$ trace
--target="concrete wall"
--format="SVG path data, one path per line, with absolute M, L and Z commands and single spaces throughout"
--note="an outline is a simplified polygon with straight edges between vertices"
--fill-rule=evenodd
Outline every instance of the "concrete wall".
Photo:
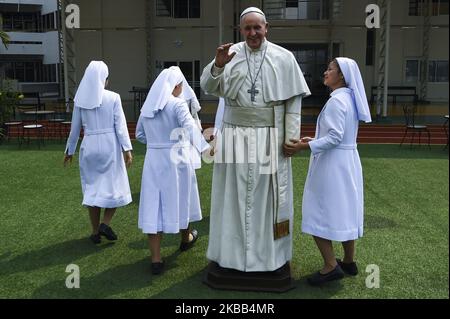
M 43 64 L 56 64 L 60 63 L 59 40 L 59 36 L 57 31 L 51 31 L 53 32 L 49 32 L 43 33 L 43 41 L 45 56 L 44 54 Z M 56 48 L 56 50 L 49 50 L 46 48 Z
M 201 69 L 214 57 L 216 47 L 219 43 L 219 0 L 201 0 L 201 19 L 175 19 L 155 16 L 155 0 L 133 0 L 132 2 L 124 0 L 80 0 L 74 2 L 80 5 L 81 15 L 81 30 L 75 32 L 77 61 L 77 75 L 79 81 L 89 60 L 102 59 L 109 65 L 111 72 L 111 89 L 117 91 L 126 99 L 130 99 L 129 89 L 133 86 L 146 86 L 148 75 L 152 80 L 156 75 L 156 61 L 189 61 L 200 60 Z M 341 13 L 333 22 L 333 26 L 329 30 L 329 21 L 308 21 L 302 20 L 270 21 L 269 40 L 278 43 L 322 43 L 337 42 L 341 44 L 341 55 L 352 57 L 358 62 L 364 77 L 367 90 L 377 82 L 377 60 L 374 66 L 365 66 L 366 48 L 365 7 L 377 0 L 344 0 Z M 422 54 L 423 17 L 408 17 L 408 0 L 396 0 L 392 2 L 389 85 L 411 85 L 405 82 L 405 61 L 410 58 L 419 58 Z M 432 17 L 432 24 L 439 27 L 431 30 L 430 60 L 448 60 L 448 16 Z M 233 0 L 223 0 L 223 42 L 234 42 L 233 15 Z M 429 99 L 435 101 L 448 101 L 448 83 L 429 83 L 428 87 Z M 261 1 L 252 1 L 240 0 L 240 11 L 251 5 L 261 6 Z M 146 28 L 146 1 L 151 7 L 149 29 Z M 151 74 L 147 74 L 147 54 L 150 59 L 150 70 Z M 150 49 L 147 48 L 147 33 L 150 39 Z M 376 51 L 377 56 L 379 47 L 377 42 Z
M 36 42 L 36 44 L 10 44 L 7 49 L 2 45 L 0 45 L 0 54 L 9 55 L 43 55 L 43 64 L 55 64 L 59 63 L 59 55 L 58 32 L 54 31 L 52 32 L 41 33 L 11 32 L 6 33 L 10 36 L 11 41 L 32 42 Z
M 145 86 L 147 74 L 146 69 L 146 61 L 145 0 L 133 0 L 132 5 L 127 0 L 81 0 L 73 2 L 80 7 L 80 30 L 74 30 L 76 59 L 76 72 L 77 80 L 80 81 L 89 62 L 93 60 L 102 60 L 108 65 L 110 73 L 109 83 L 109 89 L 121 94 L 124 101 L 132 98 L 128 91 L 134 86 Z

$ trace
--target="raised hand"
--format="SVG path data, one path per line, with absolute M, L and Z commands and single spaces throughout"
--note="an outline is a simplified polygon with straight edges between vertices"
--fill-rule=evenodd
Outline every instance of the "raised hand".
M 230 62 L 234 56 L 235 56 L 236 52 L 229 53 L 229 50 L 233 43 L 227 43 L 229 44 L 224 44 L 218 47 L 216 51 L 215 63 L 216 67 L 221 68 L 223 68 L 226 64 Z

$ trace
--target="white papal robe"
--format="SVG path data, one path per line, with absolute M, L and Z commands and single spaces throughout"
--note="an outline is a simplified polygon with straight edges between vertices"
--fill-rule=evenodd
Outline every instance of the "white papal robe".
M 170 233 L 178 233 L 180 229 L 187 229 L 190 222 L 198 221 L 202 219 L 199 195 L 192 154 L 199 154 L 209 148 L 192 116 L 189 111 L 187 104 L 184 100 L 171 96 L 165 107 L 152 118 L 145 117 L 141 115 L 138 121 L 136 129 L 136 139 L 147 146 L 142 177 L 140 198 L 138 227 L 146 234 L 154 234 L 159 232 Z M 185 137 L 182 141 L 178 140 L 180 134 Z
M 282 145 L 285 139 L 300 137 L 301 98 L 310 94 L 299 67 L 292 53 L 265 40 L 259 49 L 253 50 L 244 42 L 235 45 L 230 49 L 238 54 L 222 69 L 214 68 L 214 61 L 205 67 L 201 79 L 201 86 L 206 93 L 225 98 L 225 106 L 222 130 L 222 143 L 218 143 L 214 166 L 211 200 L 210 225 L 210 235 L 207 253 L 207 258 L 218 263 L 222 267 L 248 272 L 259 271 L 273 271 L 283 266 L 292 256 L 293 207 L 291 161 L 282 155 Z M 274 219 L 278 212 L 290 221 L 290 235 L 274 240 Z M 276 176 L 268 173 L 263 154 L 278 155 L 278 164 Z M 251 87 L 251 77 L 256 80 L 256 87 L 258 91 L 253 102 L 248 91 Z M 274 124 L 270 125 L 261 124 L 270 114 L 272 114 Z M 273 126 L 276 126 L 278 134 L 275 138 L 275 151 L 272 147 L 274 141 Z M 256 77 L 262 61 L 267 47 L 267 52 L 260 74 Z M 247 50 L 249 61 L 249 69 L 243 51 Z M 243 109 L 254 115 L 238 114 Z M 264 110 L 264 120 L 259 118 Z
M 302 232 L 334 241 L 345 241 L 357 239 L 363 235 L 363 182 L 362 169 L 356 143 L 358 131 L 358 116 L 352 96 L 351 90 L 347 88 L 341 88 L 332 92 L 331 96 L 318 117 L 316 131 L 315 140 L 310 142 L 311 154 L 309 169 L 303 194 L 302 221 Z
M 83 200 L 82 204 L 87 206 L 107 208 L 115 208 L 129 204 L 132 200 L 128 177 L 122 152 L 132 150 L 125 117 L 122 107 L 120 95 L 104 89 L 101 106 L 93 109 L 74 108 L 72 116 L 71 130 L 65 152 L 72 156 L 75 152 L 81 128 L 85 131 L 79 154 L 79 161 Z

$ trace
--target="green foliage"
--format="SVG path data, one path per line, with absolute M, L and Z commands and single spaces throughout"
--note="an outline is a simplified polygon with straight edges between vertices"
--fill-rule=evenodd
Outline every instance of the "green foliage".
M 10 37 L 8 35 L 4 30 L 3 32 L 2 25 L 2 20 L 0 16 L 0 37 L 1 41 L 7 50 L 10 39 Z
M 3 131 L 2 127 L 4 123 L 10 120 L 13 113 L 14 109 L 20 101 L 24 97 L 22 93 L 18 92 L 12 90 L 9 81 L 4 81 L 3 88 L 0 88 L 0 137 L 2 137 Z

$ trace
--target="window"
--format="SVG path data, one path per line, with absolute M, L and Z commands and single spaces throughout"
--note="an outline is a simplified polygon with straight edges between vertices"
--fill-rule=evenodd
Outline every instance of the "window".
M 156 0 L 156 16 L 161 17 L 184 18 L 200 18 L 200 0 Z
M 372 66 L 374 65 L 375 57 L 375 40 L 376 36 L 375 29 L 367 29 L 366 52 L 366 65 L 368 66 Z
M 333 43 L 332 48 L 332 58 L 340 57 L 340 43 Z
M 195 61 L 166 61 L 162 62 L 158 61 L 156 63 L 157 73 L 159 74 L 163 69 L 168 68 L 172 66 L 179 66 L 189 84 L 192 88 L 199 99 L 201 94 L 200 83 L 200 60 Z
M 448 82 L 448 79 L 449 65 L 448 61 L 429 61 L 429 82 Z
M 448 15 L 449 13 L 449 1 L 447 0 L 433 0 L 432 3 L 432 15 L 435 16 L 444 15 Z
M 313 93 L 312 98 L 305 99 L 305 103 L 319 104 L 324 102 L 323 98 L 327 95 L 327 88 L 323 84 L 323 75 L 327 68 L 329 60 L 328 53 L 328 44 L 308 44 L 276 43 L 279 45 L 292 52 L 298 63 L 304 76 L 309 88 Z M 339 47 L 339 43 L 336 43 L 335 50 L 338 51 Z
M 14 62 L 9 62 L 0 64 L 0 68 L 4 69 L 5 74 L 6 78 L 18 80 L 20 82 L 57 82 L 57 69 L 56 64 L 45 65 L 38 61 L 32 62 L 12 61 Z
M 43 32 L 57 30 L 56 21 L 58 14 L 55 12 L 49 13 L 41 16 L 40 13 L 36 12 L 31 13 L 27 12 L 6 12 L 2 14 L 3 22 L 3 29 L 6 31 L 12 31 L 35 32 Z
M 423 0 L 409 0 L 409 16 L 418 16 L 422 15 L 422 12 Z
M 449 13 L 449 0 L 432 0 L 431 15 L 435 16 L 444 15 L 448 15 Z M 423 0 L 409 0 L 409 15 L 412 16 L 420 16 L 424 14 L 425 14 L 426 4 L 427 3 Z
M 418 82 L 419 78 L 419 69 L 420 71 L 419 64 L 419 60 L 415 59 L 417 60 L 408 60 L 406 61 L 405 74 L 405 82 L 408 83 L 414 84 Z
M 43 31 L 45 31 L 56 30 L 55 17 L 55 12 L 53 12 L 42 16 L 42 25 Z
M 18 12 L 20 13 L 14 12 L 6 12 L 2 14 L 3 24 L 3 29 L 6 31 L 14 31 L 35 32 L 40 32 L 40 13 Z
M 264 10 L 268 20 L 324 20 L 329 18 L 329 0 L 265 0 L 263 4 Z

